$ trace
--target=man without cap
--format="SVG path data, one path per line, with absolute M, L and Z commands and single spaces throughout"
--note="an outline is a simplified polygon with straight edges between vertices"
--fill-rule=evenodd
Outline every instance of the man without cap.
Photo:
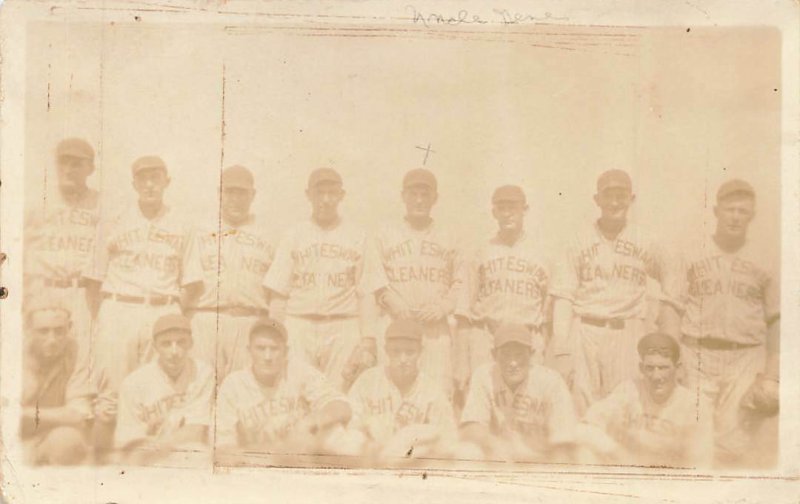
M 457 378 L 460 388 L 464 388 L 472 372 L 483 364 L 492 361 L 493 334 L 501 324 L 514 324 L 526 327 L 531 333 L 535 361 L 541 363 L 545 344 L 543 333 L 550 275 L 549 266 L 535 240 L 525 232 L 524 221 L 528 208 L 525 194 L 518 185 L 505 185 L 497 188 L 492 195 L 492 214 L 497 222 L 498 229 L 495 235 L 471 253 L 468 262 L 467 288 L 463 289 L 456 314 L 458 322 L 458 355 Z
M 88 360 L 84 358 L 85 353 L 79 351 L 77 343 L 73 336 L 71 313 L 61 299 L 54 299 L 40 293 L 25 306 L 25 341 L 23 365 L 23 379 L 21 433 L 26 462 L 33 464 L 73 465 L 87 461 L 94 394 L 90 381 Z
M 755 192 L 750 183 L 735 179 L 720 185 L 714 210 L 716 221 L 715 232 L 686 257 L 682 301 L 683 313 L 680 322 L 687 387 L 711 402 L 715 410 L 714 418 L 716 445 L 715 463 L 725 466 L 753 465 L 775 463 L 776 452 L 780 333 L 780 276 L 775 265 L 747 237 L 748 229 L 755 215 Z M 768 443 L 760 437 L 765 433 L 773 439 Z M 762 403 L 773 403 L 769 408 L 757 407 Z
M 153 357 L 152 338 L 153 323 L 164 314 L 180 312 L 181 289 L 194 284 L 197 288 L 202 277 L 196 260 L 191 257 L 190 234 L 188 227 L 163 201 L 163 195 L 170 182 L 165 162 L 156 156 L 147 156 L 137 159 L 132 166 L 133 186 L 138 195 L 137 205 L 128 208 L 115 218 L 100 223 L 94 259 L 83 276 L 91 281 L 88 291 L 90 306 L 100 307 L 96 318 L 92 355 L 103 387 L 112 392 L 101 401 L 97 420 L 113 425 L 116 395 L 123 378 Z
M 573 402 L 566 385 L 560 375 L 555 371 L 533 362 L 532 336 L 529 328 L 519 325 L 501 325 L 494 333 L 493 362 L 487 363 L 476 369 L 470 381 L 464 408 L 461 415 L 462 440 L 478 447 L 479 457 L 492 460 L 565 462 L 573 458 L 576 421 Z
M 217 397 L 216 424 L 216 448 L 224 452 L 257 452 L 273 454 L 290 454 L 335 452 L 335 445 L 351 417 L 352 411 L 346 397 L 327 380 L 324 375 L 301 357 L 290 356 L 287 347 L 287 329 L 280 321 L 264 318 L 256 321 L 249 332 L 249 348 L 252 366 L 230 373 L 220 388 Z
M 190 356 L 193 340 L 190 320 L 180 314 L 169 314 L 161 316 L 154 324 L 152 332 L 153 344 L 158 359 L 143 365 L 125 378 L 120 386 L 117 424 L 115 432 L 115 446 L 126 460 L 133 463 L 148 464 L 180 450 L 202 450 L 207 445 L 214 388 L 214 375 L 211 367 L 204 362 Z
M 255 320 L 266 315 L 268 308 L 268 291 L 261 285 L 274 256 L 274 247 L 263 226 L 250 211 L 255 195 L 254 180 L 251 170 L 239 165 L 224 168 L 221 177 L 221 221 L 203 224 L 195 231 L 193 242 L 194 254 L 199 260 L 203 276 L 202 289 L 196 291 L 196 296 L 185 300 L 185 306 L 192 319 L 195 355 L 211 364 L 216 363 L 217 378 L 220 382 L 232 371 L 247 366 L 247 332 Z
M 663 249 L 634 223 L 628 221 L 628 210 L 635 200 L 630 176 L 622 170 L 609 170 L 599 176 L 594 200 L 601 212 L 598 220 L 573 238 L 556 266 L 551 291 L 553 297 L 553 338 L 548 349 L 548 363 L 560 370 L 568 383 L 574 380 L 573 389 L 579 411 L 584 412 L 591 404 L 607 395 L 622 381 L 637 376 L 636 344 L 644 329 L 648 306 L 648 277 L 660 283 L 659 312 L 672 312 L 677 302 L 679 286 L 676 268 Z
M 58 143 L 55 152 L 55 157 L 58 193 L 55 198 L 38 199 L 42 204 L 28 214 L 25 222 L 24 287 L 27 293 L 33 291 L 61 298 L 71 314 L 72 334 L 80 346 L 88 348 L 91 325 L 91 314 L 86 302 L 86 281 L 81 278 L 82 272 L 92 257 L 98 217 L 99 196 L 97 191 L 87 186 L 87 179 L 95 170 L 95 151 L 89 143 L 80 138 L 68 138 Z
M 339 217 L 338 207 L 345 195 L 340 175 L 334 169 L 322 168 L 312 172 L 309 178 L 306 194 L 312 208 L 311 220 L 301 223 L 288 231 L 280 242 L 274 261 L 265 278 L 264 285 L 271 291 L 270 312 L 272 316 L 285 321 L 291 340 L 291 351 L 321 370 L 338 389 L 343 390 L 354 380 L 353 365 L 365 366 L 374 365 L 376 350 L 373 328 L 376 315 L 375 293 L 386 284 L 374 247 L 368 245 L 364 230 Z
M 402 198 L 406 208 L 406 215 L 401 222 L 381 228 L 376 237 L 377 247 L 388 282 L 387 288 L 379 293 L 380 303 L 392 320 L 414 319 L 424 327 L 419 365 L 421 370 L 448 395 L 452 395 L 453 384 L 452 343 L 448 318 L 453 312 L 463 284 L 463 270 L 457 245 L 452 233 L 432 219 L 431 211 L 438 198 L 436 177 L 429 171 L 422 168 L 408 171 L 403 180 Z
M 426 329 L 421 323 L 410 319 L 400 319 L 390 323 L 385 332 L 385 351 L 388 363 L 367 370 L 360 375 L 349 391 L 349 397 L 354 409 L 354 417 L 350 424 L 351 428 L 360 430 L 366 434 L 368 441 L 365 454 L 381 459 L 392 458 L 396 460 L 413 456 L 434 457 L 446 457 L 456 440 L 456 427 L 453 409 L 446 394 L 420 367 Z
M 680 363 L 680 347 L 672 336 L 661 333 L 650 333 L 640 339 L 638 345 L 640 378 L 622 382 L 605 398 L 593 404 L 584 417 L 581 426 L 581 437 L 590 449 L 596 461 L 617 464 L 652 465 L 662 467 L 707 467 L 711 464 L 712 446 L 712 427 L 708 408 L 697 401 L 696 395 L 676 382 Z

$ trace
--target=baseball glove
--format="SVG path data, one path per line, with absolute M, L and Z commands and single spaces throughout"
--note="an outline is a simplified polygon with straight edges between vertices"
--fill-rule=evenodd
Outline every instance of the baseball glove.
M 779 412 L 779 383 L 774 380 L 766 378 L 760 373 L 743 397 L 740 403 L 742 408 L 767 417 L 775 415 Z

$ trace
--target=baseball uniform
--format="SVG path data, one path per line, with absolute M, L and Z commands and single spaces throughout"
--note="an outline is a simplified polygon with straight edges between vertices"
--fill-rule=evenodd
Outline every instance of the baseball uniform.
M 294 425 L 332 401 L 345 400 L 345 396 L 330 384 L 323 374 L 304 360 L 289 358 L 284 374 L 274 387 L 266 387 L 259 383 L 250 367 L 232 372 L 223 383 L 217 395 L 216 424 L 216 447 L 233 447 L 271 451 L 289 436 Z
M 780 289 L 779 276 L 771 271 L 768 260 L 757 253 L 749 242 L 734 253 L 723 251 L 710 236 L 694 253 L 688 254 L 685 260 L 682 302 L 684 310 L 681 323 L 682 337 L 682 358 L 686 374 L 686 386 L 695 393 L 708 399 L 715 409 L 714 419 L 717 456 L 722 459 L 736 459 L 747 454 L 749 433 L 738 403 L 757 375 L 765 369 L 767 322 L 778 318 L 780 311 Z
M 575 392 L 579 407 L 583 409 L 610 393 L 621 381 L 638 377 L 636 343 L 643 333 L 647 307 L 647 278 L 651 277 L 659 282 L 661 288 L 660 297 L 662 301 L 678 305 L 679 287 L 674 263 L 660 246 L 634 223 L 628 222 L 616 238 L 611 240 L 605 238 L 596 223 L 574 237 L 556 268 L 550 294 L 571 301 L 574 315 L 568 342 L 553 342 L 558 345 L 567 344 L 572 348 L 554 348 L 553 353 L 573 354 L 575 361 Z
M 28 214 L 25 223 L 25 239 L 24 270 L 26 292 L 40 292 L 43 288 L 58 297 L 65 303 L 71 314 L 73 333 L 81 347 L 88 348 L 91 328 L 91 314 L 86 302 L 85 281 L 80 277 L 93 255 L 95 236 L 97 232 L 99 199 L 97 191 L 90 189 L 78 201 L 69 204 L 59 196 L 45 200 L 43 207 Z
M 133 442 L 150 439 L 167 438 L 177 430 L 185 426 L 209 426 L 214 388 L 214 375 L 211 367 L 204 362 L 196 359 L 189 359 L 185 369 L 176 380 L 170 380 L 157 361 L 150 362 L 142 366 L 125 378 L 119 390 L 117 424 L 115 432 L 115 446 L 120 449 Z
M 426 306 L 433 305 L 444 307 L 446 311 L 452 311 L 463 287 L 463 266 L 456 242 L 451 232 L 434 221 L 422 230 L 415 229 L 405 219 L 400 223 L 382 228 L 376 235 L 376 245 L 388 283 L 387 288 L 391 290 L 409 306 L 412 314 Z M 439 384 L 448 396 L 452 393 L 453 378 L 452 341 L 447 317 L 424 325 L 425 330 L 419 364 L 420 371 Z
M 267 315 L 268 305 L 262 284 L 275 252 L 273 244 L 253 216 L 245 224 L 233 228 L 223 223 L 221 228 L 216 225 L 200 227 L 194 234 L 192 245 L 195 249 L 192 255 L 199 260 L 203 281 L 202 293 L 191 306 L 186 307 L 192 317 L 192 321 L 195 355 L 211 364 L 215 362 L 220 382 L 232 371 L 250 365 L 247 350 L 249 328 L 257 317 Z
M 545 340 L 542 335 L 550 278 L 550 267 L 534 240 L 524 232 L 515 243 L 508 245 L 495 236 L 472 253 L 468 262 L 468 286 L 462 292 L 458 305 L 457 313 L 470 321 L 472 327 L 467 346 L 469 354 L 469 373 L 483 364 L 492 361 L 493 331 L 502 324 L 515 324 L 527 326 L 533 334 L 534 361 L 541 363 Z
M 324 373 L 332 383 L 341 389 L 344 382 L 342 371 L 361 338 L 359 322 L 359 298 L 373 294 L 386 283 L 373 246 L 368 245 L 365 232 L 360 228 L 345 221 L 325 230 L 311 220 L 302 223 L 287 232 L 281 241 L 272 264 L 264 280 L 264 286 L 287 298 L 285 324 L 288 331 L 290 354 L 305 358 Z
M 166 206 L 151 220 L 144 217 L 135 204 L 123 212 L 117 218 L 100 223 L 95 257 L 85 276 L 102 284 L 101 291 L 102 300 L 96 322 L 93 349 L 95 365 L 102 381 L 115 392 L 125 376 L 153 357 L 151 326 L 161 315 L 180 312 L 179 299 L 181 287 L 202 280 L 198 261 L 192 255 L 189 227 Z
M 501 438 L 510 439 L 524 444 L 533 453 L 543 457 L 553 445 L 574 443 L 576 420 L 573 402 L 566 385 L 560 375 L 554 371 L 537 364 L 532 364 L 527 379 L 512 391 L 505 382 L 497 365 L 493 363 L 486 363 L 478 368 L 472 376 L 460 421 L 461 425 L 476 423 L 489 427 L 492 434 Z
M 711 461 L 712 444 L 711 423 L 707 408 L 698 405 L 695 395 L 684 387 L 677 385 L 668 399 L 661 404 L 656 403 L 650 396 L 642 380 L 627 380 L 619 384 L 608 396 L 592 405 L 582 421 L 607 433 L 618 445 L 618 451 L 614 455 L 616 461 L 634 464 L 680 467 L 706 467 Z

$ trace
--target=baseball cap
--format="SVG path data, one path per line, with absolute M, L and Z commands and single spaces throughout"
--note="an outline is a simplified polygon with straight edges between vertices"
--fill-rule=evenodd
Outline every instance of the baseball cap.
M 267 317 L 263 317 L 256 320 L 251 326 L 248 334 L 251 338 L 258 330 L 265 330 L 270 331 L 276 334 L 285 342 L 288 340 L 288 333 L 286 328 L 280 321 Z
M 223 187 L 231 187 L 249 189 L 253 188 L 254 184 L 254 179 L 252 173 L 246 167 L 239 165 L 234 165 L 223 169 L 221 176 L 221 183 Z
M 79 138 L 67 138 L 58 143 L 56 150 L 56 154 L 58 157 L 63 156 L 70 156 L 78 158 L 93 160 L 95 155 L 94 149 L 92 147 L 87 141 Z
M 600 193 L 607 189 L 614 188 L 621 188 L 632 189 L 632 182 L 628 173 L 622 170 L 617 169 L 613 169 L 605 172 L 600 175 L 597 181 L 597 192 Z
M 310 175 L 308 183 L 308 189 L 322 183 L 334 183 L 342 185 L 342 179 L 338 172 L 329 168 L 320 168 L 313 171 Z
M 406 173 L 403 180 L 403 188 L 419 185 L 427 186 L 435 191 L 437 188 L 437 181 L 433 173 L 425 169 L 413 169 Z
M 385 332 L 385 340 L 387 341 L 391 339 L 409 339 L 421 342 L 424 329 L 419 323 L 413 320 L 401 319 L 402 320 L 393 321 L 387 328 Z
M 492 198 L 493 203 L 505 201 L 526 203 L 526 198 L 524 192 L 519 186 L 513 185 L 505 185 L 497 188 L 494 192 Z
M 720 201 L 733 194 L 738 193 L 743 193 L 755 197 L 755 192 L 752 186 L 746 181 L 739 179 L 732 179 L 722 184 L 719 188 L 717 194 L 717 201 Z
M 137 159 L 132 165 L 132 174 L 134 177 L 143 170 L 150 169 L 159 168 L 165 171 L 167 170 L 166 164 L 164 162 L 160 157 L 156 156 L 144 156 Z
M 525 326 L 516 324 L 505 324 L 507 325 L 502 325 L 494 332 L 494 348 L 497 349 L 509 343 L 515 342 L 530 347 L 532 347 L 531 331 Z
M 641 358 L 648 354 L 655 353 L 667 356 L 676 362 L 680 359 L 680 348 L 676 340 L 668 334 L 655 332 L 647 334 L 640 339 L 637 345 L 637 350 Z
M 153 326 L 152 335 L 154 339 L 158 335 L 171 330 L 179 330 L 191 333 L 191 324 L 188 318 L 180 314 L 167 314 L 157 319 Z

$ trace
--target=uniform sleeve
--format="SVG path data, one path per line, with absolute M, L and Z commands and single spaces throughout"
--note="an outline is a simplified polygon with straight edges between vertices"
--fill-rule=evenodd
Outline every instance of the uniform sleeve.
M 198 366 L 198 380 L 197 387 L 194 387 L 191 396 L 187 397 L 184 417 L 186 425 L 197 425 L 206 426 L 210 425 L 210 417 L 212 400 L 214 389 L 214 377 L 209 367 L 202 367 Z
M 550 405 L 548 424 L 548 440 L 551 445 L 567 443 L 574 443 L 577 423 L 573 401 L 565 382 L 556 372 L 552 371 L 552 382 L 549 401 Z
M 490 375 L 486 366 L 477 369 L 470 381 L 469 388 L 460 420 L 461 425 L 469 423 L 476 423 L 489 426 L 491 422 L 492 412 L 491 395 L 492 395 Z
M 138 404 L 136 388 L 132 382 L 126 381 L 121 385 L 118 397 L 117 416 L 117 422 L 114 434 L 115 438 L 115 446 L 119 448 L 123 447 L 133 441 L 147 438 L 147 431 L 148 427 L 146 423 L 140 420 L 139 414 L 141 406 Z
M 220 388 L 217 396 L 215 420 L 215 443 L 217 447 L 238 447 L 237 430 L 238 416 L 237 403 L 235 392 L 236 383 L 233 382 L 237 379 L 237 375 L 229 375 Z
M 87 262 L 82 277 L 102 283 L 105 278 L 109 263 L 110 255 L 110 245 L 111 231 L 114 227 L 115 222 L 101 221 L 97 228 L 95 238 L 93 241 L 93 253 Z
M 780 314 L 780 276 L 773 273 L 768 273 L 765 280 L 764 293 L 764 312 L 766 322 L 771 322 L 777 318 Z
M 291 289 L 291 285 L 293 265 L 292 255 L 293 241 L 293 234 L 290 229 L 281 240 L 277 249 L 274 260 L 271 265 L 264 279 L 263 286 L 272 290 L 283 296 L 288 296 Z
M 462 292 L 467 286 L 467 273 L 464 252 L 458 243 L 452 248 L 452 258 L 450 262 L 451 276 L 451 283 L 445 301 L 450 308 L 457 311 L 460 303 L 463 296 Z
M 444 436 L 449 437 L 455 434 L 456 429 L 455 416 L 453 408 L 450 402 L 445 395 L 437 388 L 431 404 L 431 408 L 428 420 L 430 424 L 438 426 Z
M 309 404 L 312 411 L 317 411 L 332 401 L 339 400 L 347 401 L 346 396 L 337 390 L 322 373 L 312 366 L 303 364 L 305 365 L 298 366 L 298 372 L 304 373 L 304 384 L 302 393 Z
M 463 252 L 460 267 L 460 274 L 462 282 L 461 288 L 457 291 L 455 314 L 467 318 L 473 318 L 474 314 L 473 308 L 477 300 L 480 282 L 478 251 L 471 249 Z
M 557 259 L 553 261 L 552 278 L 550 293 L 552 296 L 562 298 L 574 302 L 576 293 L 579 286 L 579 273 L 577 268 L 576 245 L 571 243 L 564 246 Z
M 198 249 L 198 234 L 197 230 L 191 227 L 187 226 L 184 236 L 181 263 L 181 286 L 185 286 L 202 281 L 203 276 Z
M 364 402 L 365 391 L 370 374 L 369 372 L 363 372 L 356 380 L 351 387 L 348 393 L 348 397 L 352 410 L 352 416 L 348 426 L 350 428 L 365 431 L 366 425 Z
M 95 396 L 90 377 L 90 367 L 88 353 L 78 357 L 74 370 L 69 379 L 66 386 L 65 397 L 65 405 L 80 412 L 88 417 L 92 414 L 94 396 Z
M 371 237 L 365 237 L 362 258 L 357 268 L 357 289 L 360 296 L 368 295 L 388 286 L 388 280 L 378 249 L 377 241 Z
M 660 283 L 660 301 L 670 304 L 679 310 L 682 310 L 681 294 L 683 287 L 681 260 L 677 252 L 673 252 L 668 248 L 662 244 L 655 244 L 653 248 L 654 252 L 652 263 L 648 269 L 648 274 Z

